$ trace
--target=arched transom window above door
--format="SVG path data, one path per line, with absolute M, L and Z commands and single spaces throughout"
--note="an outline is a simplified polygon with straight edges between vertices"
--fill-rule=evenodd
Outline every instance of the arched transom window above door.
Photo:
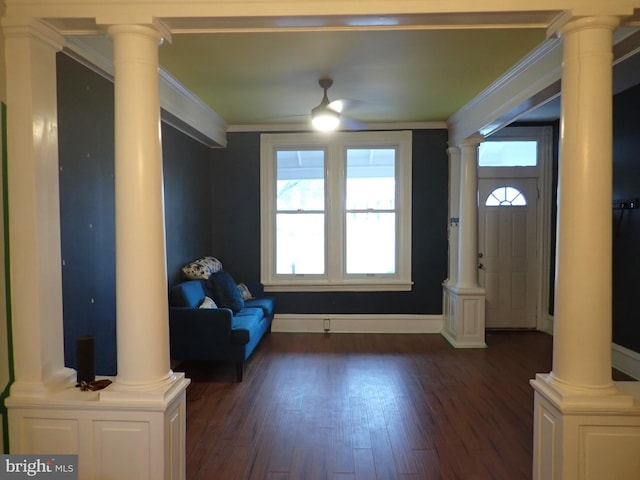
M 485 201 L 485 206 L 526 206 L 527 202 L 526 198 L 520 190 L 512 186 L 500 186 L 492 191 L 487 197 Z

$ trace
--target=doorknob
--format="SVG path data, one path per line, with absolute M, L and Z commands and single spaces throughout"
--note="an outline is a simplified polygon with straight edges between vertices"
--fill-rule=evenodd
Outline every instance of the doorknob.
M 479 269 L 482 269 L 483 268 L 483 264 L 481 263 L 479 263 L 478 266 Z
M 478 255 L 478 258 L 483 258 L 483 254 L 481 251 Z

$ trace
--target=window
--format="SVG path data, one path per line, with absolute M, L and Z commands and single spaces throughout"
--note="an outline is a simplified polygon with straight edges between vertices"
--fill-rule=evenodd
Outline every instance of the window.
M 325 223 L 325 150 L 278 150 L 276 157 L 276 274 L 320 274 L 324 273 L 325 255 L 324 241 Z
M 398 132 L 356 132 L 327 135 L 309 134 L 264 134 L 261 138 L 261 278 L 267 290 L 309 291 L 342 290 L 411 290 L 411 132 Z
M 480 143 L 478 165 L 481 167 L 535 167 L 537 164 L 537 141 L 533 140 L 503 140 L 491 141 Z
M 488 196 L 485 202 L 485 206 L 526 206 L 527 202 L 525 196 L 517 188 L 510 186 L 502 186 L 493 190 Z

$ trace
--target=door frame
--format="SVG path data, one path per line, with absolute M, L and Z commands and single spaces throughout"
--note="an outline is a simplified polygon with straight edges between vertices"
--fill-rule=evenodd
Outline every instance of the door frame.
M 551 223 L 553 156 L 553 128 L 549 126 L 514 126 L 504 128 L 485 138 L 484 142 L 493 141 L 534 140 L 538 141 L 537 162 L 537 167 L 478 167 L 478 178 L 504 178 L 523 177 L 536 178 L 538 191 L 537 227 L 536 238 L 537 264 L 537 288 L 538 292 L 536 300 L 536 329 L 552 334 L 553 328 L 553 319 L 549 313 L 551 263 Z

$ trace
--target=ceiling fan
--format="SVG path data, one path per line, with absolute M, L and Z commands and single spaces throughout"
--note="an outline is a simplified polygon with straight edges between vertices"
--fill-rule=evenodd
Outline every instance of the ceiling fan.
M 323 97 L 319 105 L 312 109 L 311 114 L 311 121 L 314 128 L 321 131 L 331 131 L 336 129 L 340 122 L 341 105 L 332 105 L 328 98 L 327 91 L 333 84 L 333 80 L 329 78 L 321 78 L 319 81 L 319 85 L 324 91 Z
M 313 108 L 311 112 L 311 119 L 312 125 L 316 130 L 323 131 L 333 131 L 339 127 L 341 120 L 341 115 L 348 103 L 351 104 L 351 101 L 341 100 L 330 101 L 327 94 L 327 90 L 333 85 L 333 79 L 324 77 L 320 79 L 318 83 L 324 92 L 323 97 L 319 105 Z

